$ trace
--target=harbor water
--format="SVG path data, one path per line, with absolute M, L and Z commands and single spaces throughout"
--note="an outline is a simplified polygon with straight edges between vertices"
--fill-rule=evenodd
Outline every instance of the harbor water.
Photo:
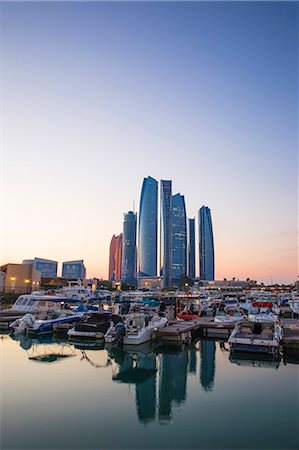
M 295 355 L 285 355 L 279 360 L 261 359 L 230 354 L 227 343 L 211 340 L 199 340 L 181 349 L 169 348 L 155 348 L 152 343 L 133 348 L 119 349 L 101 344 L 88 346 L 74 345 L 65 340 L 24 338 L 17 340 L 3 334 L 0 341 L 1 361 L 1 426 L 0 449 L 220 449 L 298 449 L 298 361 Z

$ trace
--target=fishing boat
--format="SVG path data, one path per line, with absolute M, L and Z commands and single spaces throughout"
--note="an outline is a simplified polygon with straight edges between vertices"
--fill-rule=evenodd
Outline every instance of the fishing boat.
M 78 322 L 75 325 L 75 326 L 68 331 L 67 334 L 71 340 L 92 339 L 103 339 L 110 326 L 110 320 L 111 316 L 109 312 L 105 313 L 92 313 L 85 316 Z
M 167 317 L 161 317 L 156 314 L 152 315 L 144 312 L 129 314 L 126 319 L 126 333 L 123 339 L 124 345 L 139 345 L 151 340 L 153 334 L 157 329 L 166 325 L 167 321 Z
M 228 341 L 231 350 L 241 352 L 249 352 L 273 354 L 278 353 L 282 332 L 279 322 L 267 319 L 269 320 L 261 320 L 257 321 L 247 320 L 242 320 L 237 323 Z

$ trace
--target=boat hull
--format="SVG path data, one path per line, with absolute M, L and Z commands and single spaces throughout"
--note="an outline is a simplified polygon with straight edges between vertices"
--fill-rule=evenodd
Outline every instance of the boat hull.
M 245 344 L 237 343 L 235 344 L 231 344 L 231 350 L 237 352 L 255 353 L 266 354 L 273 354 L 278 353 L 278 346 L 271 345 L 269 346 L 258 345 Z
M 72 329 L 68 331 L 67 334 L 71 341 L 72 340 L 89 340 L 104 339 L 104 333 L 100 332 L 92 332 L 76 331 L 73 329 Z

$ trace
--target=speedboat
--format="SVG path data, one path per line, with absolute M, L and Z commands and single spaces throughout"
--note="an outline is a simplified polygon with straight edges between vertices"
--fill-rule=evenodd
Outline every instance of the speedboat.
M 75 326 L 68 331 L 67 334 L 72 340 L 91 339 L 103 339 L 110 326 L 110 320 L 111 316 L 110 313 L 93 313 L 83 317 L 80 321 L 75 324 Z
M 123 339 L 124 345 L 132 344 L 134 345 L 138 345 L 151 340 L 153 334 L 158 328 L 166 326 L 167 321 L 167 317 L 160 317 L 156 314 L 152 315 L 144 312 L 129 314 L 126 319 L 126 333 Z
M 36 319 L 33 315 L 28 313 L 12 322 L 9 327 L 12 334 L 21 334 L 34 335 L 39 334 L 52 333 L 56 325 L 61 324 L 69 324 L 81 320 L 82 316 L 82 313 L 74 314 L 70 311 L 66 311 L 56 318 L 46 320 Z
M 250 352 L 261 353 L 276 354 L 279 350 L 279 346 L 282 334 L 282 330 L 278 322 L 269 319 L 267 320 L 261 320 L 257 321 L 247 320 L 242 320 L 237 323 L 228 341 L 231 350 L 241 352 Z
M 255 301 L 257 302 L 252 302 L 252 306 L 251 310 L 249 310 L 248 314 L 248 318 L 251 320 L 255 321 L 272 320 L 277 321 L 278 319 L 278 311 L 273 309 L 273 302 L 265 301 Z

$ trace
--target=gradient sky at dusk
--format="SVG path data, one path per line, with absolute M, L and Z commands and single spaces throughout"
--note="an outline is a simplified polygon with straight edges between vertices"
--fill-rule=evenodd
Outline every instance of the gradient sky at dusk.
M 123 212 L 132 208 L 133 199 L 138 210 L 142 178 L 149 175 L 157 179 L 173 179 L 173 191 L 185 195 L 188 216 L 195 216 L 203 203 L 211 208 L 215 238 L 216 278 L 249 277 L 265 281 L 294 281 L 297 275 L 297 207 L 298 5 L 292 2 L 276 2 L 106 3 L 13 3 L 1 3 L 2 19 L 3 110 L 2 169 L 2 240 L 1 263 L 16 262 L 35 256 L 59 260 L 85 259 L 88 275 L 107 278 L 109 241 L 112 235 L 122 231 Z

